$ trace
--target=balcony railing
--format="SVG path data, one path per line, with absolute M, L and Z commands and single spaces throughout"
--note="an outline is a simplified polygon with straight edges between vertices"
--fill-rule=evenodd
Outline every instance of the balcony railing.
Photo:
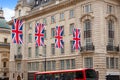
M 1 72 L 9 72 L 9 68 L 3 67 L 4 68 L 0 68 L 1 70 Z
M 6 43 L 0 42 L 0 46 L 3 46 L 10 47 L 10 43 Z
M 3 53 L 1 57 L 3 59 L 9 59 L 9 53 Z
M 109 51 L 118 52 L 119 50 L 119 46 L 107 45 L 106 47 L 107 51 Z
M 94 45 L 87 45 L 83 47 L 81 47 L 81 51 L 84 52 L 90 52 L 95 50 Z
M 16 54 L 18 55 L 14 55 L 14 59 L 17 60 L 22 60 L 22 54 Z

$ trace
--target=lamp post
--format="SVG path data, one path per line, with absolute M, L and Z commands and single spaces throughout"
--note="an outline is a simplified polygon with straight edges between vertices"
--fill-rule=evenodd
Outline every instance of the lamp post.
M 119 44 L 119 57 L 118 62 L 119 74 L 119 80 L 120 80 L 120 41 Z
M 44 69 L 45 73 L 46 71 L 46 52 L 44 57 L 45 57 Z
M 44 70 L 46 73 L 46 54 L 44 55 L 40 54 L 38 55 L 44 57 Z

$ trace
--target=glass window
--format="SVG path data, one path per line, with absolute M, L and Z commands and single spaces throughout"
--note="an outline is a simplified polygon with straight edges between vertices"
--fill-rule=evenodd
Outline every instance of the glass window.
M 52 70 L 56 70 L 56 61 L 52 61 Z
M 84 23 L 84 35 L 85 43 L 85 47 L 87 45 L 91 45 L 92 43 L 91 35 L 92 37 L 91 30 L 91 21 L 90 20 L 86 20 Z
M 76 72 L 76 77 L 74 78 L 79 79 L 83 79 L 84 77 L 84 76 L 82 71 L 78 71 L 80 72 Z
M 92 57 L 88 57 L 84 59 L 85 68 L 93 68 L 93 58 Z
M 22 46 L 18 45 L 18 54 L 21 54 L 21 47 Z
M 111 20 L 109 20 L 108 23 L 108 30 L 109 38 L 114 38 L 114 22 Z
M 74 69 L 75 69 L 75 59 L 71 59 L 71 68 Z
M 72 53 L 76 50 L 73 48 L 73 41 L 71 39 L 70 44 L 70 49 Z
M 70 69 L 70 60 L 66 60 L 66 69 Z
M 84 8 L 84 12 L 87 13 L 91 12 L 91 4 L 88 4 L 83 7 Z
M 29 34 L 28 38 L 29 36 L 28 41 L 30 44 L 32 41 L 32 34 Z
M 112 13 L 114 12 L 114 6 L 110 5 L 108 5 L 107 8 L 107 12 L 111 14 Z
M 39 69 L 39 62 L 36 62 L 36 71 L 40 70 Z
M 51 61 L 47 61 L 47 70 L 50 71 L 51 69 Z
M 55 56 L 55 44 L 51 44 L 51 48 L 52 52 L 51 50 L 53 56 L 54 54 Z
M 85 46 L 89 46 L 92 45 L 92 41 L 91 38 L 85 38 Z
M 109 68 L 109 57 L 107 57 L 106 60 L 106 68 L 110 69 Z
M 51 16 L 51 23 L 55 23 L 55 16 Z
M 35 48 L 35 57 L 38 57 L 39 55 L 39 51 L 40 53 L 39 48 L 37 45 Z
M 119 65 L 118 61 L 119 62 L 118 60 L 120 59 L 116 58 L 115 59 L 115 65 L 117 70 L 119 67 L 118 63 Z
M 69 33 L 72 34 L 73 34 L 74 24 L 73 22 L 71 25 L 70 23 Z
M 110 67 L 111 69 L 114 68 L 114 58 L 110 58 Z
M 47 25 L 47 21 L 46 18 L 43 18 L 43 24 L 46 25 Z
M 118 66 L 119 62 L 118 64 L 118 58 L 112 57 L 107 57 L 106 60 L 107 58 L 106 64 L 108 69 L 114 69 L 112 68 L 117 69 L 118 69 L 119 65 Z
M 51 34 L 52 38 L 55 37 L 55 28 L 52 28 L 51 30 Z
M 19 16 L 21 16 L 21 10 L 19 10 Z
M 31 57 L 32 56 L 31 52 L 32 54 L 32 50 L 30 46 L 28 49 L 28 57 Z
M 31 71 L 31 63 L 28 63 L 28 71 Z
M 64 70 L 64 60 L 62 60 L 60 61 L 61 67 L 60 65 L 61 70 Z
M 63 44 L 63 48 L 61 48 L 61 54 L 64 54 L 64 42 Z
M 43 46 L 43 52 L 45 58 L 46 56 L 46 46 L 47 45 Z
M 36 63 L 32 62 L 32 69 L 31 67 L 32 71 L 35 71 L 35 64 Z
M 97 78 L 97 75 L 95 71 L 91 69 L 89 69 L 85 71 L 86 75 L 87 80 L 88 79 Z
M 91 21 L 89 20 L 85 20 L 84 23 L 84 31 L 92 30 L 91 29 Z
M 114 22 L 111 20 L 109 20 L 108 23 L 108 45 L 112 45 L 113 47 L 114 41 Z
M 21 63 L 17 63 L 17 70 L 20 71 L 21 69 Z
M 31 71 L 38 71 L 39 67 L 39 62 L 31 62 L 31 66 L 29 67 L 31 67 Z
M 108 45 L 109 45 L 113 46 L 114 44 L 114 39 L 113 38 L 109 38 L 108 41 Z
M 72 8 L 69 12 L 69 17 L 72 18 L 74 17 L 74 10 Z
M 60 13 L 60 20 L 64 20 L 64 13 Z
M 42 63 L 42 71 L 46 71 L 46 64 L 44 60 Z

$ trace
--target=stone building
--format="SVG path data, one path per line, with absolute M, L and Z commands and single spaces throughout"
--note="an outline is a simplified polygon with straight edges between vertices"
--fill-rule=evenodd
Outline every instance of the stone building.
M 9 63 L 10 49 L 10 28 L 8 24 L 7 24 L 5 19 L 3 15 L 4 15 L 3 12 L 2 8 L 1 10 L 0 8 L 0 80 L 4 80 L 2 79 L 7 80 L 9 79 Z
M 19 0 L 18 3 L 15 8 L 15 18 L 22 19 L 24 20 L 23 36 L 23 40 L 24 44 L 23 45 L 19 45 L 11 43 L 10 67 L 10 80 L 22 79 L 27 80 L 33 80 L 33 76 L 34 72 L 48 70 L 46 71 L 59 70 L 67 69 L 82 68 L 93 68 L 97 71 L 98 71 L 99 76 L 99 80 L 119 80 L 120 78 L 120 54 L 119 50 L 120 42 L 120 13 L 120 0 Z M 47 46 L 41 47 L 36 47 L 35 44 L 35 24 L 39 22 L 42 23 L 46 24 L 45 31 L 45 45 Z M 56 26 L 63 26 L 64 30 L 64 34 L 63 38 L 64 42 L 64 48 L 61 49 L 55 48 L 55 45 L 54 30 Z M 73 27 L 80 28 L 81 32 L 81 49 L 82 50 L 78 51 L 72 49 L 72 31 Z M 46 61 L 46 67 L 44 67 L 45 63 Z M 12 24 L 12 21 L 8 23 Z

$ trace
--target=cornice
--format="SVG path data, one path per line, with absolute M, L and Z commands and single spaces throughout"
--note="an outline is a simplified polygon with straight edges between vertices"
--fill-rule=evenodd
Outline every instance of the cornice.
M 88 14 L 81 15 L 83 16 L 80 18 L 80 20 L 81 22 L 87 19 L 93 19 L 95 17 L 93 16 L 92 15 L 88 13 Z
M 24 16 L 19 17 L 18 19 L 21 19 L 25 21 L 28 20 L 35 18 L 39 16 L 45 15 L 45 14 L 59 10 L 67 7 L 75 5 L 79 2 L 81 1 L 79 0 L 68 0 L 70 1 L 67 0 L 62 2 L 61 2 L 58 4 L 54 4 L 46 7 L 42 7 L 44 8 L 40 10 L 40 9 L 34 12 L 29 12 L 29 14 Z M 12 20 L 7 23 L 11 25 L 12 24 Z M 83 1 L 84 0 L 82 0 L 82 1 Z
M 115 15 L 111 14 L 108 15 L 104 18 L 108 20 L 111 19 L 115 19 L 113 20 L 117 21 L 117 17 Z
M 70 1 L 66 1 L 63 3 L 62 3 L 51 5 L 47 7 L 43 7 L 43 9 L 42 10 L 38 10 L 35 12 L 28 13 L 30 14 L 24 17 L 26 18 L 24 19 L 28 20 L 35 17 L 44 15 L 45 14 L 56 11 L 57 10 L 58 10 L 68 7 L 72 5 L 75 5 L 76 4 L 76 0 L 72 0 Z

